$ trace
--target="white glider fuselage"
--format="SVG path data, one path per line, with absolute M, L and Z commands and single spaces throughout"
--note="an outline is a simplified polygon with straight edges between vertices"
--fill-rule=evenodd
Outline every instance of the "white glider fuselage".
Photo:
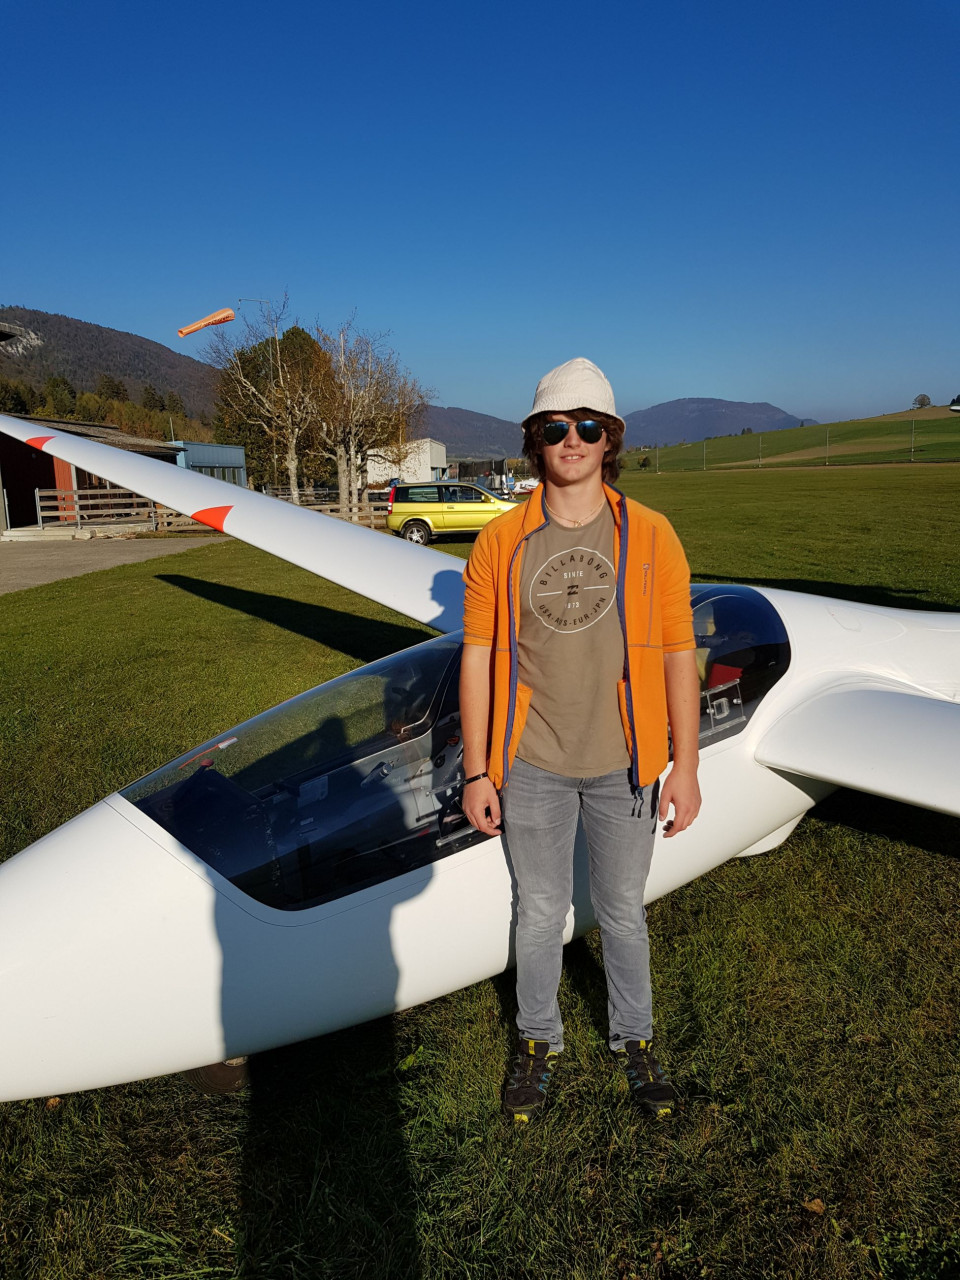
M 513 895 L 508 857 L 500 840 L 478 840 L 406 870 L 303 909 L 286 909 L 257 900 L 123 795 L 115 793 L 0 867 L 0 1012 L 7 1047 L 0 1070 L 0 1100 L 61 1093 L 181 1070 L 321 1034 L 417 1004 L 502 971 L 512 962 Z M 835 785 L 757 763 L 763 744 L 788 718 L 841 688 L 849 693 L 917 691 L 907 675 L 924 653 L 925 699 L 957 698 L 947 659 L 960 634 L 957 617 L 859 606 L 791 592 L 759 591 L 783 619 L 790 646 L 790 665 L 737 732 L 702 747 L 700 819 L 689 830 L 668 840 L 658 834 L 647 894 L 650 901 L 737 855 L 772 849 L 788 835 L 802 814 Z M 581 850 L 567 934 L 577 936 L 594 925 Z M 200 769 L 223 742 L 243 745 L 245 725 L 182 759 Z M 353 761 L 349 770 L 380 782 L 380 769 Z M 288 704 L 303 721 L 303 696 Z M 709 588 L 711 608 L 726 588 Z M 174 761 L 157 783 L 185 766 Z M 377 811 L 376 794 L 370 792 L 369 813 Z
M 102 801 L 0 866 L 0 1101 L 62 1093 L 188 1069 L 342 1028 L 422 1002 L 500 972 L 511 963 L 514 901 L 507 849 L 469 829 L 456 803 L 462 778 L 456 684 L 460 641 L 448 634 L 291 699 Z M 668 840 L 658 833 L 646 894 L 650 901 L 736 856 L 772 850 L 808 808 L 836 785 L 847 785 L 960 815 L 954 763 L 960 748 L 960 615 L 886 609 L 778 590 L 696 585 L 692 593 L 702 687 L 701 814 L 692 828 Z M 184 470 L 0 415 L 0 430 L 253 543 L 448 633 L 460 626 L 461 564 L 454 558 L 351 526 Z M 594 925 L 580 847 L 568 937 Z

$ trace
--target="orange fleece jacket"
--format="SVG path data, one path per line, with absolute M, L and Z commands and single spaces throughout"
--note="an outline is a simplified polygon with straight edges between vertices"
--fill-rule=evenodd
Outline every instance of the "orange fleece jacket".
M 678 537 L 666 517 L 626 497 L 615 488 L 603 486 L 615 520 L 614 551 L 617 564 L 617 599 L 625 648 L 624 674 L 618 685 L 621 718 L 630 757 L 633 785 L 646 787 L 660 775 L 668 762 L 667 713 L 663 654 L 694 648 L 688 565 Z M 465 570 L 464 642 L 491 648 L 491 714 L 487 772 L 497 788 L 505 786 L 525 722 L 532 690 L 517 681 L 517 634 L 520 612 L 519 588 L 523 550 L 528 537 L 548 522 L 541 484 L 525 503 L 491 521 L 478 536 Z

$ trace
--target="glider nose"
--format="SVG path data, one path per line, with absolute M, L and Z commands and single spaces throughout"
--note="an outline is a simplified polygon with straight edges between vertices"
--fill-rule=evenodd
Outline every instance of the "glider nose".
M 214 924 L 215 889 L 204 875 L 165 850 L 120 815 L 106 799 L 0 866 L 0 1101 L 77 1091 L 162 1074 L 224 1057 L 220 1010 L 221 957 Z

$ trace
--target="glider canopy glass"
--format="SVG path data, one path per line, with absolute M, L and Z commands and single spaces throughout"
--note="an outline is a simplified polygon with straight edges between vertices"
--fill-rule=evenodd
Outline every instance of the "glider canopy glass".
M 462 748 L 457 693 L 461 637 L 459 633 L 432 640 L 310 690 L 220 736 L 125 789 L 121 794 L 226 878 L 261 902 L 284 910 L 312 907 L 424 865 L 483 839 L 467 822 L 458 804 L 462 785 Z
M 468 824 L 459 805 L 463 778 L 458 692 L 461 634 L 434 639 L 312 689 L 214 739 L 125 789 L 121 794 L 219 873 L 262 903 L 285 910 L 305 909 L 390 879 L 485 839 Z M 695 586 L 692 593 L 701 693 L 701 744 L 706 745 L 741 732 L 764 695 L 788 668 L 789 646 L 780 616 L 763 596 L 747 587 Z
M 749 587 L 733 585 L 695 585 L 691 588 L 696 655 L 701 688 L 700 747 L 734 735 L 745 727 L 762 698 L 785 673 L 789 664 L 790 650 L 785 627 L 775 608 L 763 595 Z

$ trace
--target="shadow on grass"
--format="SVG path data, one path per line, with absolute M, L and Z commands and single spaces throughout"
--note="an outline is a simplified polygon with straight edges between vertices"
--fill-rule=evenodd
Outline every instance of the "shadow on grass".
M 960 613 L 960 607 L 938 602 L 933 603 L 908 590 L 893 590 L 885 587 L 794 578 L 781 579 L 736 577 L 736 582 L 743 585 L 766 587 L 822 596 L 851 602 L 931 612 Z M 703 583 L 731 583 L 730 575 L 720 576 L 705 574 L 696 574 L 696 581 Z
M 609 1035 L 606 975 L 601 961 L 592 951 L 586 939 L 582 937 L 571 941 L 564 949 L 564 972 L 571 991 L 579 997 L 593 1026 L 602 1042 L 606 1042 Z
M 268 622 L 310 640 L 326 645 L 365 663 L 419 643 L 429 638 L 422 628 L 359 616 L 323 606 L 176 574 L 157 574 L 157 580 L 216 604 Z
M 402 1125 L 393 1018 L 384 1018 L 364 1026 L 257 1055 L 250 1059 L 250 1108 L 243 1154 L 242 1216 L 243 1246 L 237 1280 L 272 1280 L 296 1275 L 345 1280 L 372 1275 L 417 1280 L 420 1270 L 415 1200 Z
M 865 834 L 882 836 L 929 852 L 955 857 L 960 856 L 960 819 L 880 797 L 846 789 L 840 789 L 829 796 L 813 809 L 810 816 L 828 823 L 852 828 Z
M 567 984 L 570 992 L 581 1001 L 600 1039 L 605 1042 L 608 1032 L 607 991 L 605 973 L 601 963 L 591 951 L 586 939 L 581 937 L 566 944 L 563 949 L 563 964 L 560 1000 L 565 1023 L 570 1011 L 563 1008 L 564 996 L 563 986 Z M 516 970 L 512 967 L 493 977 L 491 981 L 500 1009 L 500 1021 L 507 1030 L 512 1054 L 517 1032 L 517 1023 Z

